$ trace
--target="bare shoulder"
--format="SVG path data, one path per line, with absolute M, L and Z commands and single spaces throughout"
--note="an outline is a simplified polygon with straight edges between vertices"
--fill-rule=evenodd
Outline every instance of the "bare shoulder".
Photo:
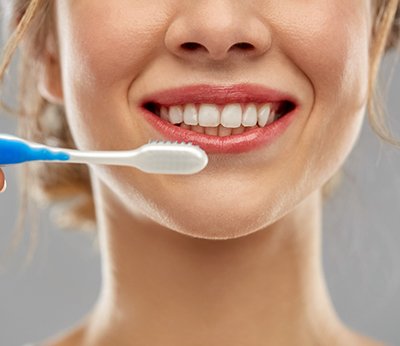
M 78 346 L 83 344 L 84 336 L 84 329 L 82 325 L 71 330 L 53 337 L 38 345 L 39 346 Z
M 353 341 L 352 345 L 357 346 L 390 346 L 381 341 L 376 340 L 366 336 L 359 334 L 354 334 L 353 337 Z
M 381 341 L 377 340 L 365 335 L 361 334 L 357 331 L 344 327 L 332 334 L 329 340 L 324 339 L 324 342 L 319 344 L 327 345 L 344 346 L 342 345 L 351 346 L 391 346 Z

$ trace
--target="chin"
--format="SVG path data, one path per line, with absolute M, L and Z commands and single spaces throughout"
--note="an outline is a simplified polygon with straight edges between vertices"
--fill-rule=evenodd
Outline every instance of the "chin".
M 236 218 L 228 220 L 224 218 L 218 222 L 212 222 L 215 220 L 207 220 L 204 222 L 198 222 L 194 223 L 192 222 L 185 223 L 180 220 L 180 222 L 173 225 L 170 229 L 180 234 L 194 238 L 208 240 L 225 240 L 236 239 L 250 235 L 266 228 L 271 222 L 261 223 L 263 222 L 258 223 L 252 220 L 251 223 L 247 222 L 242 223 Z
M 164 220 L 164 226 L 171 230 L 190 237 L 212 240 L 225 240 L 243 237 L 264 229 L 277 220 L 277 210 L 268 207 L 266 203 L 255 205 L 252 203 L 243 201 L 238 209 L 238 202 L 234 205 L 230 204 L 223 208 L 216 200 L 211 206 L 206 203 L 195 205 L 191 204 L 185 208 L 173 208 L 163 211 L 167 216 Z

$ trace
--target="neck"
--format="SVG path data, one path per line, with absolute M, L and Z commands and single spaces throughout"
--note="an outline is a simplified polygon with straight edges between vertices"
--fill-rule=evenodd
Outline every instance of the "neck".
M 88 336 L 89 344 L 103 345 L 111 340 L 117 345 L 136 344 L 159 345 L 167 346 L 174 345 L 207 344 L 232 345 L 259 345 L 262 339 L 263 344 L 280 345 L 310 345 L 325 339 L 339 328 L 339 323 L 331 303 L 324 283 L 320 257 L 321 211 L 321 198 L 318 192 L 314 193 L 283 218 L 265 228 L 245 237 L 228 240 L 205 240 L 185 236 L 154 223 L 148 219 L 130 215 L 105 185 L 98 181 L 94 184 L 98 199 L 97 212 L 100 226 L 99 235 L 103 266 L 103 285 L 97 306 L 90 319 Z

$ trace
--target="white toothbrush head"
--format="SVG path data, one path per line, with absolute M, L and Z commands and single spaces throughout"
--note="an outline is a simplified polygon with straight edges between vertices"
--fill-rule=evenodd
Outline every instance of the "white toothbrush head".
M 135 166 L 143 171 L 148 173 L 165 174 L 192 174 L 197 173 L 205 168 L 208 163 L 208 156 L 201 148 L 190 143 L 183 143 L 164 141 L 150 141 L 148 144 L 144 145 L 137 149 L 138 154 L 135 158 Z

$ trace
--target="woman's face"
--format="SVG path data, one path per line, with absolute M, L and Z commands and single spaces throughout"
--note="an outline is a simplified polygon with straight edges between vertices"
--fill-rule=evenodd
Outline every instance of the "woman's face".
M 265 228 L 292 210 L 315 190 L 320 188 L 339 168 L 354 145 L 362 123 L 367 96 L 370 25 L 370 4 L 368 0 L 253 0 L 249 1 L 129 0 L 101 1 L 95 0 L 55 0 L 63 94 L 63 99 L 72 133 L 78 148 L 88 150 L 121 150 L 137 148 L 150 140 L 164 138 L 148 123 L 141 110 L 141 100 L 151 94 L 168 89 L 202 84 L 224 86 L 252 83 L 285 92 L 295 97 L 298 109 L 289 126 L 272 144 L 244 153 L 210 153 L 208 166 L 198 174 L 185 176 L 148 174 L 134 168 L 103 166 L 93 167 L 92 171 L 128 209 L 132 216 L 149 219 L 171 230 L 201 238 L 235 238 Z M 196 49 L 188 49 L 188 42 L 197 43 Z M 247 49 L 236 43 L 247 42 Z

